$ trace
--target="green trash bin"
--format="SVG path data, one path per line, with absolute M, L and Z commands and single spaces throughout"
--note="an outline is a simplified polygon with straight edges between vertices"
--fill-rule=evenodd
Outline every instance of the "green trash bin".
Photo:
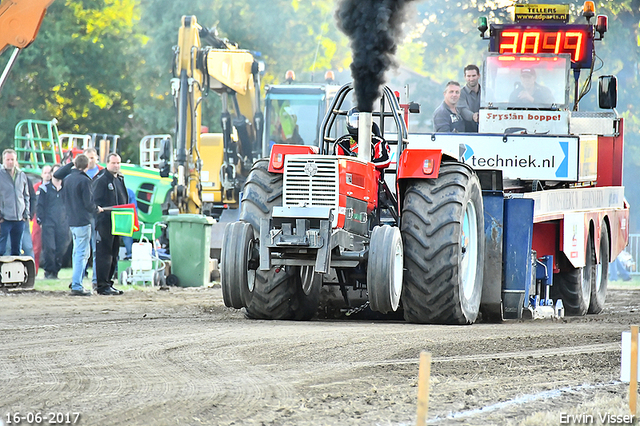
M 211 235 L 211 226 L 216 222 L 211 217 L 195 214 L 181 214 L 174 216 L 164 216 L 163 220 L 167 222 L 169 238 L 169 246 L 171 258 L 171 273 L 177 276 L 181 287 L 194 287 L 206 285 L 210 282 L 209 259 Z

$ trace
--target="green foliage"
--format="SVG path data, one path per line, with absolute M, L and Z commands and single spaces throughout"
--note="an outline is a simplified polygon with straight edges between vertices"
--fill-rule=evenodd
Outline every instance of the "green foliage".
M 57 118 L 60 131 L 70 133 L 87 133 L 92 132 L 122 134 L 124 126 L 134 107 L 132 71 L 140 67 L 140 58 L 137 52 L 144 39 L 134 31 L 138 17 L 135 0 L 82 1 L 58 0 L 48 10 L 38 37 L 32 46 L 22 52 L 2 93 L 3 103 L 0 108 L 9 113 L 0 115 L 0 123 L 3 128 L 12 130 L 18 120 L 29 118 L 47 120 Z M 13 131 L 2 133 L 0 145 L 11 147 Z

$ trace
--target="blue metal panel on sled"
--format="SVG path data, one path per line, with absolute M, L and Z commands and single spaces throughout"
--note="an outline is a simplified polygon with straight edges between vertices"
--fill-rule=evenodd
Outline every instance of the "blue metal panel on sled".
M 503 238 L 504 216 L 504 194 L 502 190 L 502 174 L 500 170 L 478 170 L 477 174 L 481 182 L 484 210 L 485 254 L 485 263 L 483 277 L 483 288 L 480 308 L 483 322 L 501 322 L 503 318 L 502 291 L 503 263 Z
M 525 300 L 526 294 L 531 285 L 533 272 L 531 258 L 533 227 L 533 220 L 534 200 L 519 198 L 504 199 L 504 249 L 503 253 L 504 271 L 504 286 L 503 290 L 504 310 L 504 317 L 510 319 L 521 318 Z

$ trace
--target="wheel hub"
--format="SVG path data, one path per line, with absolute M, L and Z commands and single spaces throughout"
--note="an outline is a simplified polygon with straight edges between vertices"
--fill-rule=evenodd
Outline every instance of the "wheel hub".
M 393 280 L 390 286 L 391 295 L 391 302 L 393 311 L 397 310 L 401 296 L 403 275 L 404 259 L 402 241 L 403 240 L 399 239 L 394 248 L 394 267 L 392 280 Z
M 468 300 L 472 297 L 475 285 L 478 253 L 478 240 L 477 213 L 472 202 L 468 202 L 466 206 L 462 226 L 461 239 L 460 246 L 462 259 L 460 263 L 463 292 L 464 298 Z
M 248 266 L 247 273 L 247 285 L 250 292 L 254 292 L 253 291 L 255 287 L 256 274 L 256 270 L 249 267 Z M 252 257 L 253 250 L 254 244 L 254 240 L 253 241 L 252 239 L 248 245 L 247 259 L 251 259 Z M 251 262 L 250 260 L 249 263 Z

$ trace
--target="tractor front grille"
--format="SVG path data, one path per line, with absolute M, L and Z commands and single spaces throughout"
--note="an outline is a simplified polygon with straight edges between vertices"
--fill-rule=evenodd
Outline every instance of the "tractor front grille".
M 339 204 L 339 175 L 338 160 L 333 156 L 310 155 L 287 155 L 285 161 L 283 195 L 284 200 L 283 207 L 330 207 L 337 211 Z

